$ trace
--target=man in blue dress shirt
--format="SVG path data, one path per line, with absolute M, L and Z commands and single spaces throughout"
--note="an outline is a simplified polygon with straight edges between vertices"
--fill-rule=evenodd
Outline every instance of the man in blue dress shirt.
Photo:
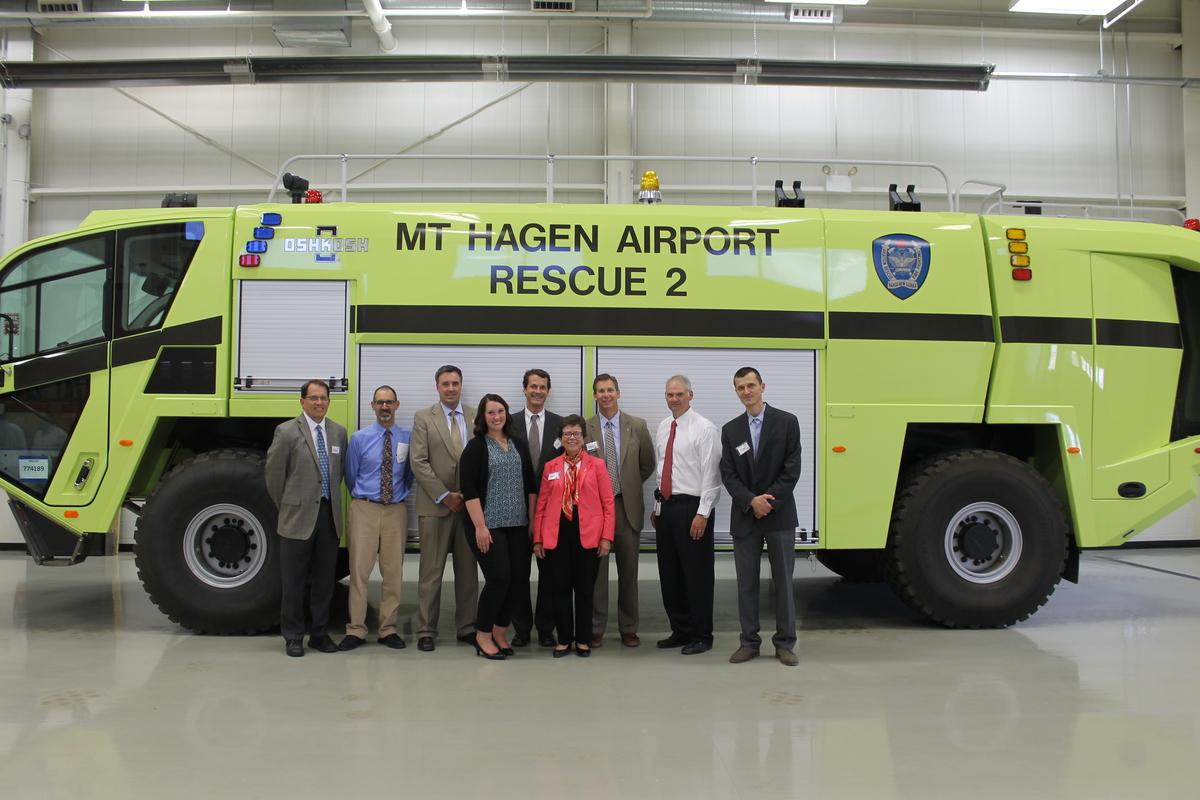
M 380 643 L 396 650 L 407 646 L 397 631 L 397 613 L 400 602 L 403 564 L 408 528 L 408 517 L 405 501 L 414 480 L 408 459 L 411 431 L 394 423 L 399 407 L 396 392 L 390 386 L 381 386 L 374 392 L 372 405 L 376 423 L 356 432 L 350 439 L 345 460 L 345 481 L 352 497 L 348 515 L 347 535 L 350 566 L 349 619 L 345 637 L 337 648 L 344 652 L 365 644 L 367 629 L 365 625 L 367 588 L 377 557 L 383 582 L 382 586 L 378 634 Z

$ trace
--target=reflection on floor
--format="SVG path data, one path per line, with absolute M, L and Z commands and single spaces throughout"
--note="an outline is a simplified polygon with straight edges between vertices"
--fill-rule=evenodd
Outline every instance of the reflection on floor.
M 716 649 L 690 657 L 653 647 L 666 628 L 652 556 L 643 558 L 641 648 L 621 648 L 613 632 L 592 659 L 555 659 L 536 646 L 505 662 L 488 662 L 445 635 L 434 653 L 418 653 L 411 638 L 416 582 L 405 582 L 402 610 L 409 649 L 395 652 L 372 643 L 351 653 L 287 659 L 279 636 L 213 637 L 190 635 L 159 614 L 140 587 L 131 555 L 95 560 L 67 569 L 38 568 L 22 555 L 0 554 L 0 797 L 184 800 L 332 797 L 513 798 L 896 798 L 996 800 L 1051 798 L 1192 798 L 1200 785 L 1200 549 L 1085 553 L 1081 585 L 1063 584 L 1044 610 L 1016 628 L 994 631 L 949 631 L 928 625 L 879 586 L 850 585 L 801 559 L 793 584 L 802 620 L 799 668 L 790 669 L 767 657 L 736 666 L 726 660 L 738 644 L 732 562 L 718 559 Z

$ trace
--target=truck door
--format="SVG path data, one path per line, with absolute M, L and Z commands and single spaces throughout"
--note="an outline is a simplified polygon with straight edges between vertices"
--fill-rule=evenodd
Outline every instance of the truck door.
M 107 460 L 109 376 L 109 350 L 115 233 L 105 232 L 77 237 L 42 246 L 19 255 L 0 273 L 0 321 L 3 325 L 0 360 L 0 476 L 8 490 L 53 506 L 83 506 L 91 502 L 103 477 Z
M 161 327 L 177 289 L 203 234 L 203 222 L 173 222 L 91 234 L 46 245 L 17 256 L 0 275 L 0 349 L 0 476 L 9 486 L 51 506 L 88 506 L 95 498 L 108 466 L 110 397 L 115 387 L 124 404 L 129 394 L 142 392 L 145 377 L 124 373 L 119 386 L 112 386 L 110 342 L 131 342 L 133 337 Z
M 1093 393 L 1093 498 L 1117 500 L 1147 495 L 1167 484 L 1170 478 L 1168 445 L 1182 350 L 1170 266 L 1154 259 L 1096 253 L 1092 255 L 1092 286 L 1095 321 L 1095 348 L 1096 370 Z

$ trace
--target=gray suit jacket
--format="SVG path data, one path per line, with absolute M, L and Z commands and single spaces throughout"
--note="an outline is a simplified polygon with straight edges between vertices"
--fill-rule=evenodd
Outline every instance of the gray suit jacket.
M 622 412 L 620 416 L 620 451 L 618 463 L 621 499 L 631 526 L 638 531 L 642 529 L 645 513 L 643 493 L 643 483 L 655 473 L 655 445 L 644 419 Z M 601 417 L 597 414 L 587 420 L 586 441 L 599 443 L 595 450 L 587 449 L 588 453 L 605 461 L 606 457 Z
M 277 426 L 265 463 L 265 474 L 268 491 L 279 512 L 277 532 L 286 538 L 306 540 L 312 537 L 317 521 L 322 493 L 321 477 L 316 446 L 303 413 Z M 348 440 L 346 428 L 326 417 L 325 427 L 329 466 L 332 510 L 338 535 L 342 535 L 342 498 L 341 479 Z
M 455 452 L 450 434 L 449 423 L 441 403 L 439 402 L 429 408 L 419 410 L 415 413 L 409 453 L 409 464 L 416 479 L 417 487 L 416 511 L 419 516 L 444 516 L 450 512 L 445 505 L 435 501 L 447 492 L 460 492 L 459 463 L 460 452 Z M 467 431 L 463 445 L 471 439 L 475 414 L 474 409 L 462 404 Z
M 767 405 L 757 455 L 749 447 L 742 453 L 737 452 L 740 446 L 752 444 L 748 417 L 744 412 L 723 426 L 721 434 L 722 448 L 720 466 L 722 481 L 731 498 L 730 532 L 733 537 L 745 537 L 755 530 L 763 533 L 794 529 L 799 525 L 794 493 L 801 471 L 800 461 L 801 451 L 799 423 L 795 415 Z M 750 507 L 753 497 L 768 493 L 776 498 L 771 502 L 772 512 L 760 519 L 755 517 Z

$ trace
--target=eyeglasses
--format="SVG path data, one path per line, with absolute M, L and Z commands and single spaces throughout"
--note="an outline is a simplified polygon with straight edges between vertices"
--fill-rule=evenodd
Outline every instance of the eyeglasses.
M 320 396 L 310 395 L 305 397 L 302 399 L 312 402 L 329 402 L 330 397 L 326 396 Z
M 373 404 L 377 406 L 386 407 L 394 405 L 398 405 L 398 401 L 396 400 L 389 401 L 385 400 L 380 401 L 373 401 Z
M 565 439 L 572 438 L 583 438 L 584 434 L 581 432 L 563 432 L 559 438 Z

